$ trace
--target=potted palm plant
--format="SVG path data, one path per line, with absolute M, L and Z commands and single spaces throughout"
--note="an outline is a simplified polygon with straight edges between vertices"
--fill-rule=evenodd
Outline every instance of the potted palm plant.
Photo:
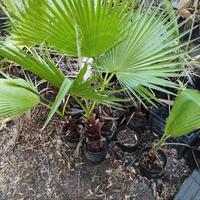
M 200 128 L 200 94 L 198 91 L 190 89 L 185 89 L 179 93 L 175 100 L 174 106 L 173 107 L 166 122 L 166 127 L 165 125 L 164 133 L 159 142 L 153 145 L 153 147 L 148 147 L 142 150 L 140 154 L 139 163 L 141 168 L 141 172 L 148 178 L 159 178 L 164 174 L 164 170 L 167 163 L 167 157 L 161 149 L 161 147 L 164 143 L 169 137 L 179 137 L 187 134 L 199 128 Z M 176 144 L 179 145 L 185 145 L 183 144 Z
M 95 115 L 93 115 L 91 119 L 88 119 L 86 128 L 84 146 L 84 152 L 87 159 L 92 162 L 96 164 L 100 163 L 104 160 L 107 153 L 107 144 L 106 139 L 102 136 L 101 135 L 101 124 L 99 120 L 100 119 L 95 119 Z
M 18 102 L 17 99 L 20 89 L 21 94 L 28 92 L 39 97 L 41 103 L 51 108 L 50 112 L 44 127 L 48 124 L 53 116 L 56 112 L 63 117 L 65 112 L 60 112 L 59 107 L 62 103 L 67 104 L 67 99 L 73 98 L 85 113 L 86 121 L 90 124 L 96 105 L 101 104 L 114 107 L 119 107 L 122 100 L 113 96 L 122 90 L 112 90 L 112 78 L 116 77 L 123 90 L 128 96 L 126 99 L 154 104 L 154 100 L 157 100 L 151 89 L 167 93 L 171 93 L 165 87 L 178 89 L 178 85 L 170 81 L 168 77 L 179 77 L 184 69 L 180 67 L 185 63 L 179 58 L 187 53 L 179 50 L 190 42 L 183 44 L 178 43 L 179 39 L 187 32 L 180 35 L 177 33 L 178 27 L 176 23 L 177 18 L 171 13 L 171 9 L 167 9 L 168 14 L 153 7 L 152 3 L 144 7 L 145 0 L 140 5 L 137 0 L 133 1 L 87 0 L 61 0 L 57 1 L 51 0 L 31 0 L 23 1 L 3 0 L 8 10 L 3 7 L 9 19 L 10 24 L 9 35 L 5 40 L 0 43 L 0 55 L 19 65 L 43 79 L 59 90 L 54 102 L 48 102 L 37 92 L 25 87 L 20 87 L 12 90 L 12 100 L 9 90 L 3 98 L 7 98 L 6 107 L 3 101 L 0 105 L 1 118 L 9 115 L 17 116 L 31 108 L 36 104 L 34 104 L 22 110 L 21 106 L 32 99 L 30 95 Z M 68 78 L 51 59 L 51 56 L 58 53 L 64 56 L 78 57 L 79 72 L 77 76 L 73 79 Z M 92 60 L 92 66 L 90 66 L 89 60 Z M 85 58 L 85 63 L 81 61 Z M 1 79 L 3 83 L 6 80 Z M 86 74 L 90 74 L 89 78 Z
M 85 114 L 85 125 L 84 138 L 83 143 L 84 153 L 87 159 L 93 163 L 98 164 L 104 160 L 107 152 L 107 144 L 106 140 L 101 134 L 102 122 L 98 119 L 94 113 L 94 112 L 97 102 L 96 100 L 92 98 L 93 99 L 87 100 L 85 98 L 84 102 L 79 99 L 75 97 L 75 99 L 80 107 L 84 110 Z M 115 93 L 119 91 L 112 90 L 114 91 L 104 89 L 108 82 L 106 79 L 102 80 L 96 82 L 96 90 L 94 91 L 95 86 L 88 84 L 88 81 L 84 81 L 84 77 L 87 71 L 87 66 L 84 67 L 83 67 L 76 79 L 73 83 L 71 87 L 72 90 L 75 90 L 77 86 L 78 88 L 80 84 L 81 89 L 82 87 L 82 92 L 86 91 L 92 93 L 89 95 L 92 95 L 99 99 L 98 101 L 111 106 L 119 106 L 119 102 L 124 101 L 124 100 L 118 98 L 107 96 L 103 96 L 102 93 L 106 91 L 107 94 L 110 94 L 110 92 Z M 92 78 L 96 78 L 95 79 L 99 78 L 102 79 L 98 76 Z
M 80 127 L 81 125 L 81 123 L 77 123 L 77 121 L 70 116 L 71 117 L 65 117 L 65 124 L 63 128 L 63 140 L 67 143 L 69 147 L 74 148 L 76 148 L 80 140 L 81 135 L 81 131 L 82 127 Z

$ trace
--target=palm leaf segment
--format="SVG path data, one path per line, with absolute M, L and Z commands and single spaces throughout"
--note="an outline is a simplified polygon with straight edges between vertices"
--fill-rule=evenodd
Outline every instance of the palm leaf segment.
M 122 102 L 126 100 L 124 100 L 119 98 L 111 97 L 112 94 L 118 93 L 121 91 L 106 89 L 102 90 L 103 84 L 103 80 L 97 75 L 96 75 L 92 77 L 87 80 L 84 80 L 85 73 L 87 72 L 87 66 L 85 66 L 80 72 L 79 74 L 73 82 L 69 92 L 71 96 L 77 96 L 77 94 L 83 98 L 84 99 L 88 99 L 94 101 L 95 101 L 98 103 L 106 105 L 115 106 L 115 107 L 120 106 L 119 102 Z M 109 85 L 110 84 L 105 85 L 108 87 Z
M 15 117 L 26 112 L 30 109 L 37 105 L 40 101 L 40 99 L 35 88 L 29 83 L 22 79 L 13 79 L 10 78 L 6 79 L 0 79 L 0 119 L 4 118 Z
M 64 53 L 71 56 L 77 56 L 77 46 L 79 45 L 82 57 L 97 57 L 124 39 L 127 30 L 128 22 L 131 16 L 128 11 L 130 4 L 128 6 L 125 0 L 123 0 L 121 4 L 119 4 L 120 0 L 115 1 L 113 0 L 107 0 L 102 2 L 102 0 L 58 0 L 27 0 L 23 5 L 23 10 L 18 6 L 18 15 L 13 25 L 12 39 L 19 44 L 32 46 L 43 43 Z M 134 3 L 132 3 L 133 7 Z
M 19 10 L 22 10 L 23 8 L 23 0 L 2 0 L 3 3 L 6 7 L 10 15 L 12 15 L 12 17 L 14 17 L 18 15 L 19 14 Z
M 64 75 L 51 60 L 47 58 L 43 59 L 38 55 L 30 55 L 24 51 L 20 49 L 14 49 L 6 46 L 2 44 L 0 47 L 0 55 L 8 59 L 13 61 L 28 70 L 42 78 L 46 80 L 54 86 L 60 89 L 65 79 L 69 81 L 66 81 L 66 88 L 68 84 L 72 86 L 68 89 L 67 93 L 75 97 L 81 97 L 85 99 L 96 101 L 99 103 L 117 105 L 113 102 L 117 102 L 121 101 L 120 99 L 107 96 L 113 93 L 116 93 L 117 91 L 108 90 L 100 92 L 101 84 L 99 87 L 96 83 L 99 77 L 98 76 L 92 77 L 85 81 L 83 77 L 87 71 L 87 67 L 84 67 L 76 78 L 75 80 L 71 80 L 64 76 Z
M 179 75 L 180 68 L 177 67 L 183 63 L 179 61 L 173 61 L 185 54 L 180 52 L 180 48 L 185 45 L 177 45 L 177 40 L 182 36 L 173 33 L 177 32 L 177 27 L 172 26 L 172 25 L 176 19 L 172 19 L 169 22 L 169 17 L 164 13 L 159 11 L 159 8 L 152 10 L 152 5 L 146 10 L 142 11 L 142 6 L 133 16 L 131 24 L 132 27 L 129 33 L 130 36 L 123 42 L 113 48 L 97 60 L 97 65 L 101 71 L 109 73 L 115 73 L 120 83 L 123 87 L 128 89 L 128 93 L 132 96 L 139 98 L 143 97 L 149 101 L 154 96 L 145 88 L 150 88 L 164 92 L 168 91 L 160 87 L 168 87 L 175 88 L 178 86 L 174 83 L 165 79 L 168 77 L 174 77 Z
M 65 78 L 63 74 L 57 67 L 50 59 L 45 59 L 47 60 L 42 59 L 38 54 L 32 55 L 31 55 L 24 50 L 17 48 L 10 47 L 0 43 L 0 55 L 5 58 L 14 62 L 23 67 L 27 70 L 46 80 L 54 86 L 59 88 L 64 80 L 64 78 Z
M 169 117 L 167 120 L 165 130 L 165 135 L 167 136 L 176 137 L 184 135 L 190 133 L 199 128 L 200 128 L 200 94 L 197 90 L 187 89 L 180 92 L 181 93 L 177 96 L 176 100 Z

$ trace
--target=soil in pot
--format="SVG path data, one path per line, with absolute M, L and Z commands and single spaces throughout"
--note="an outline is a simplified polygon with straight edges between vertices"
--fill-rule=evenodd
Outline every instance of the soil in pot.
M 103 136 L 100 140 L 94 141 L 89 141 L 86 137 L 86 139 L 84 143 L 84 151 L 85 157 L 86 157 L 88 161 L 92 162 L 94 164 L 99 164 L 104 161 L 107 153 L 107 145 L 106 140 Z
M 116 136 L 118 146 L 124 151 L 127 152 L 131 152 L 137 149 L 137 147 L 140 142 L 140 137 L 139 133 L 140 133 L 138 129 L 129 128 L 128 126 L 123 126 L 118 129 Z
M 66 119 L 66 122 L 63 128 L 63 135 L 62 137 L 64 142 L 66 142 L 69 147 L 72 148 L 76 148 L 80 140 L 80 134 L 82 131 L 84 127 L 84 125 L 81 120 L 75 120 L 70 117 L 71 118 Z
M 161 150 L 159 150 L 155 153 L 152 152 L 152 147 L 148 147 L 141 150 L 139 160 L 140 169 L 142 174 L 146 177 L 152 179 L 159 178 L 163 176 L 165 171 L 164 170 L 167 163 L 167 157 L 163 151 Z
M 130 114 L 127 118 L 126 120 L 126 124 L 130 127 L 137 128 L 145 129 L 147 122 L 146 114 L 145 113 L 146 111 L 141 104 L 134 104 L 134 105 L 130 110 Z

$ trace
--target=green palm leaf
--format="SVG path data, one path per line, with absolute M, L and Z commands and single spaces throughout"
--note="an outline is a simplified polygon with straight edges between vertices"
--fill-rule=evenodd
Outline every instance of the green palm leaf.
M 58 109 L 64 98 L 71 86 L 72 82 L 72 81 L 68 79 L 64 79 L 64 80 L 60 88 L 58 95 L 57 95 L 55 100 L 52 106 L 51 110 L 45 123 L 43 128 L 45 128 L 52 118 L 54 114 L 55 114 Z
M 88 79 L 89 80 L 84 80 L 84 76 L 87 71 L 87 66 L 85 66 L 80 72 L 74 81 L 70 89 L 69 94 L 74 97 L 81 97 L 84 99 L 94 101 L 101 104 L 113 106 L 120 106 L 119 102 L 123 102 L 126 101 L 126 100 L 109 96 L 110 95 L 114 95 L 112 94 L 119 92 L 112 89 L 112 90 L 107 89 L 101 90 L 102 86 L 102 81 L 98 79 L 101 78 L 97 75 Z
M 165 130 L 165 135 L 167 136 L 176 137 L 184 135 L 190 133 L 199 128 L 200 128 L 200 95 L 199 91 L 194 90 L 190 89 L 184 89 L 176 98 L 175 103 L 171 111 L 168 119 L 167 120 Z
M 102 0 L 62 0 L 58 1 L 54 0 L 27 0 L 29 3 L 23 3 L 24 10 L 19 9 L 18 12 L 21 13 L 13 25 L 13 40 L 24 45 L 34 45 L 44 43 L 68 55 L 77 56 L 77 45 L 79 45 L 81 50 L 81 56 L 86 57 L 97 57 L 121 41 L 122 41 L 128 28 L 128 23 L 131 16 L 129 12 L 131 3 L 133 8 L 136 2 L 135 0 L 127 4 L 126 0 L 123 0 L 121 4 L 119 0 L 116 1 L 112 0 L 105 0 L 102 4 Z
M 3 57 L 13 61 L 19 65 L 23 67 L 29 71 L 46 80 L 54 86 L 58 88 L 62 86 L 63 81 L 67 79 L 64 75 L 50 59 L 43 59 L 38 55 L 31 56 L 31 55 L 23 50 L 16 48 L 15 49 L 2 45 L 0 48 L 0 55 Z M 118 105 L 113 102 L 115 101 L 117 102 L 122 100 L 116 98 L 112 98 L 103 94 L 103 90 L 102 92 L 97 92 L 98 88 L 95 88 L 94 85 L 98 78 L 97 76 L 93 77 L 88 80 L 84 80 L 83 77 L 88 69 L 84 67 L 74 81 L 71 82 L 73 83 L 71 86 L 68 92 L 71 96 L 75 96 L 90 100 L 97 101 L 98 103 L 109 104 Z M 69 82 L 72 81 L 68 79 Z
M 12 48 L 3 44 L 1 44 L 0 47 L 0 55 L 5 58 L 14 62 L 35 74 L 42 78 L 46 80 L 53 85 L 59 88 L 61 86 L 64 79 L 64 76 L 62 72 L 58 70 L 57 66 L 54 65 L 50 60 L 46 59 L 46 61 L 39 57 L 39 55 L 36 55 L 32 56 L 28 53 L 18 48 Z
M 165 8 L 168 12 L 168 14 L 171 20 L 172 19 L 173 20 L 177 16 L 175 11 L 170 0 L 163 0 L 163 5 L 164 3 Z M 175 19 L 174 24 L 172 24 L 172 27 L 175 27 L 177 29 L 175 33 L 173 34 L 176 36 L 179 34 L 178 23 L 177 19 L 176 21 Z
M 177 59 L 185 54 L 183 51 L 181 54 L 180 49 L 186 44 L 178 45 L 177 42 L 181 35 L 175 36 L 177 32 L 177 27 L 172 26 L 176 18 L 169 21 L 169 17 L 164 12 L 160 12 L 159 8 L 153 10 L 152 6 L 142 11 L 142 6 L 134 15 L 131 24 L 132 27 L 129 33 L 129 37 L 124 41 L 113 48 L 97 60 L 97 66 L 102 72 L 115 73 L 121 85 L 129 90 L 129 94 L 139 99 L 144 98 L 149 101 L 151 99 L 151 95 L 143 88 L 150 88 L 164 92 L 168 92 L 167 90 L 162 88 L 163 87 L 177 88 L 176 84 L 166 79 L 169 77 L 173 77 L 180 76 L 180 72 L 181 70 L 180 65 L 185 64 Z
M 86 100 L 91 100 L 96 102 L 99 103 L 112 106 L 119 106 L 119 102 L 125 101 L 125 100 L 108 96 L 108 95 L 113 94 L 118 91 L 109 90 L 99 91 L 100 90 L 102 86 L 97 85 L 95 86 L 97 79 L 98 81 L 99 76 L 95 76 L 87 80 L 84 80 L 84 77 L 87 71 L 87 66 L 85 66 L 80 72 L 74 81 L 70 80 L 66 78 L 64 80 L 57 96 L 54 103 L 53 104 L 51 110 L 45 123 L 44 128 L 45 128 L 50 121 L 53 116 L 58 109 L 64 98 L 67 94 L 70 94 L 73 98 L 80 97 Z M 85 110 L 83 111 L 87 112 L 90 110 Z
M 19 10 L 22 10 L 23 8 L 23 2 L 25 1 L 21 0 L 2 0 L 3 3 L 6 7 L 10 15 L 11 13 L 12 17 L 14 17 L 18 15 L 19 14 Z
M 22 79 L 12 79 L 8 78 L 10 79 L 0 79 L 0 119 L 5 118 L 11 117 L 15 117 L 22 114 L 26 112 L 35 106 L 39 103 L 40 103 L 40 99 L 35 88 L 29 83 Z

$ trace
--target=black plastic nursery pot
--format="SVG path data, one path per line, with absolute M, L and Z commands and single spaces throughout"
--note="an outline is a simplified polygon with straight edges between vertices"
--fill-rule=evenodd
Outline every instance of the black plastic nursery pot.
M 80 113 L 78 113 L 73 115 L 73 118 L 68 117 L 70 118 L 69 119 L 67 118 L 63 127 L 62 132 L 62 138 L 65 143 L 71 148 L 76 148 L 77 146 L 80 141 L 81 133 L 82 135 L 82 130 L 84 129 L 85 125 L 82 119 L 82 114 Z
M 192 147 L 196 147 L 194 146 L 197 145 L 200 135 L 200 130 L 196 130 L 198 131 L 195 131 L 192 133 L 188 135 L 183 136 L 178 138 L 178 142 L 184 144 L 188 145 Z M 179 155 L 180 157 L 184 157 L 184 155 L 185 151 L 189 148 L 186 146 L 185 146 L 179 145 L 181 146 L 177 146 L 177 151 L 178 149 Z
M 128 124 L 129 127 L 138 128 L 139 129 L 143 129 L 144 130 L 145 129 L 147 124 L 147 121 L 145 117 L 146 116 L 140 115 L 133 117 L 133 120 L 132 118 Z
M 185 160 L 187 164 L 191 170 L 198 169 L 200 169 L 200 133 L 197 138 L 198 139 L 193 140 L 192 144 L 191 142 L 190 144 L 191 148 L 185 148 L 183 152 L 183 157 Z
M 156 135 L 161 136 L 163 135 L 166 122 L 167 117 L 168 119 L 169 113 L 169 107 L 167 106 L 163 106 L 159 108 L 154 108 L 150 110 L 149 123 L 149 130 L 153 133 L 158 134 Z M 184 136 L 173 138 L 169 138 L 170 142 L 174 142 L 181 143 L 189 145 L 194 141 L 197 139 L 198 135 L 200 135 L 200 130 L 198 130 L 196 131 L 191 133 Z M 176 146 L 178 149 L 181 155 L 182 155 L 182 153 L 185 149 L 187 147 L 181 146 Z
M 104 161 L 107 153 L 107 143 L 105 138 L 103 136 L 101 139 L 101 143 L 102 141 L 103 143 L 102 147 L 95 150 L 94 148 L 90 148 L 90 144 L 87 143 L 87 141 L 84 141 L 84 146 L 83 144 L 84 152 L 85 156 L 87 160 L 94 164 L 99 164 Z
M 165 171 L 165 169 L 167 162 L 167 157 L 163 151 L 162 150 L 158 150 L 157 152 L 157 156 L 156 156 L 159 162 L 160 162 L 160 166 L 154 166 L 149 163 L 147 163 L 146 158 L 146 156 L 148 156 L 152 148 L 153 147 L 147 147 L 143 149 L 142 149 L 140 153 L 139 162 L 140 170 L 143 176 L 144 176 L 150 179 L 156 179 L 160 178 L 164 175 Z
M 104 120 L 103 125 L 101 129 L 101 136 L 102 136 L 106 139 L 107 143 L 109 143 L 114 139 L 115 131 L 115 129 L 114 131 L 112 127 L 113 125 L 113 121 L 111 120 Z
M 66 141 L 67 145 L 71 148 L 74 148 L 75 149 L 80 141 L 80 137 L 78 138 L 76 138 L 66 137 Z
M 174 146 L 177 150 L 179 158 L 184 158 L 186 162 L 186 163 L 189 167 L 192 170 L 199 167 L 197 163 L 200 158 L 200 151 L 194 149 L 197 148 L 199 148 L 200 144 L 200 130 L 198 130 L 184 136 L 179 137 L 175 138 L 170 138 L 169 141 L 170 142 L 178 143 L 183 144 L 183 145 L 176 145 Z M 163 134 L 166 122 L 166 118 L 168 117 L 169 113 L 169 111 L 168 106 L 164 106 L 158 109 L 152 109 L 150 112 L 149 127 L 150 131 L 155 133 L 160 136 Z M 184 146 L 184 144 L 188 145 L 195 148 L 190 149 L 186 146 Z M 200 162 L 199 160 L 199 164 L 200 166 Z M 194 159 L 197 158 L 197 160 Z
M 94 152 L 84 149 L 84 153 L 86 158 L 87 158 L 87 160 L 94 164 L 99 164 L 104 161 L 107 153 L 107 150 L 105 149 L 99 152 Z
M 107 131 L 101 131 L 101 135 L 106 139 L 107 143 L 110 143 L 114 138 L 115 132 Z
M 124 152 L 128 152 L 130 153 L 136 150 L 141 141 L 141 130 L 136 128 L 134 128 L 127 126 L 124 125 L 124 126 L 119 127 L 116 133 L 116 142 L 120 149 L 124 151 Z
M 168 106 L 163 106 L 159 108 L 154 108 L 150 110 L 149 121 L 149 130 L 154 133 L 160 136 L 163 134 L 166 122 L 166 120 L 169 115 L 169 111 Z
M 63 133 L 62 138 L 62 139 L 69 147 L 74 149 L 74 147 L 75 149 L 80 141 L 80 135 L 77 135 L 77 137 L 72 137 L 69 133 L 69 135 L 64 134 L 67 132 Z

